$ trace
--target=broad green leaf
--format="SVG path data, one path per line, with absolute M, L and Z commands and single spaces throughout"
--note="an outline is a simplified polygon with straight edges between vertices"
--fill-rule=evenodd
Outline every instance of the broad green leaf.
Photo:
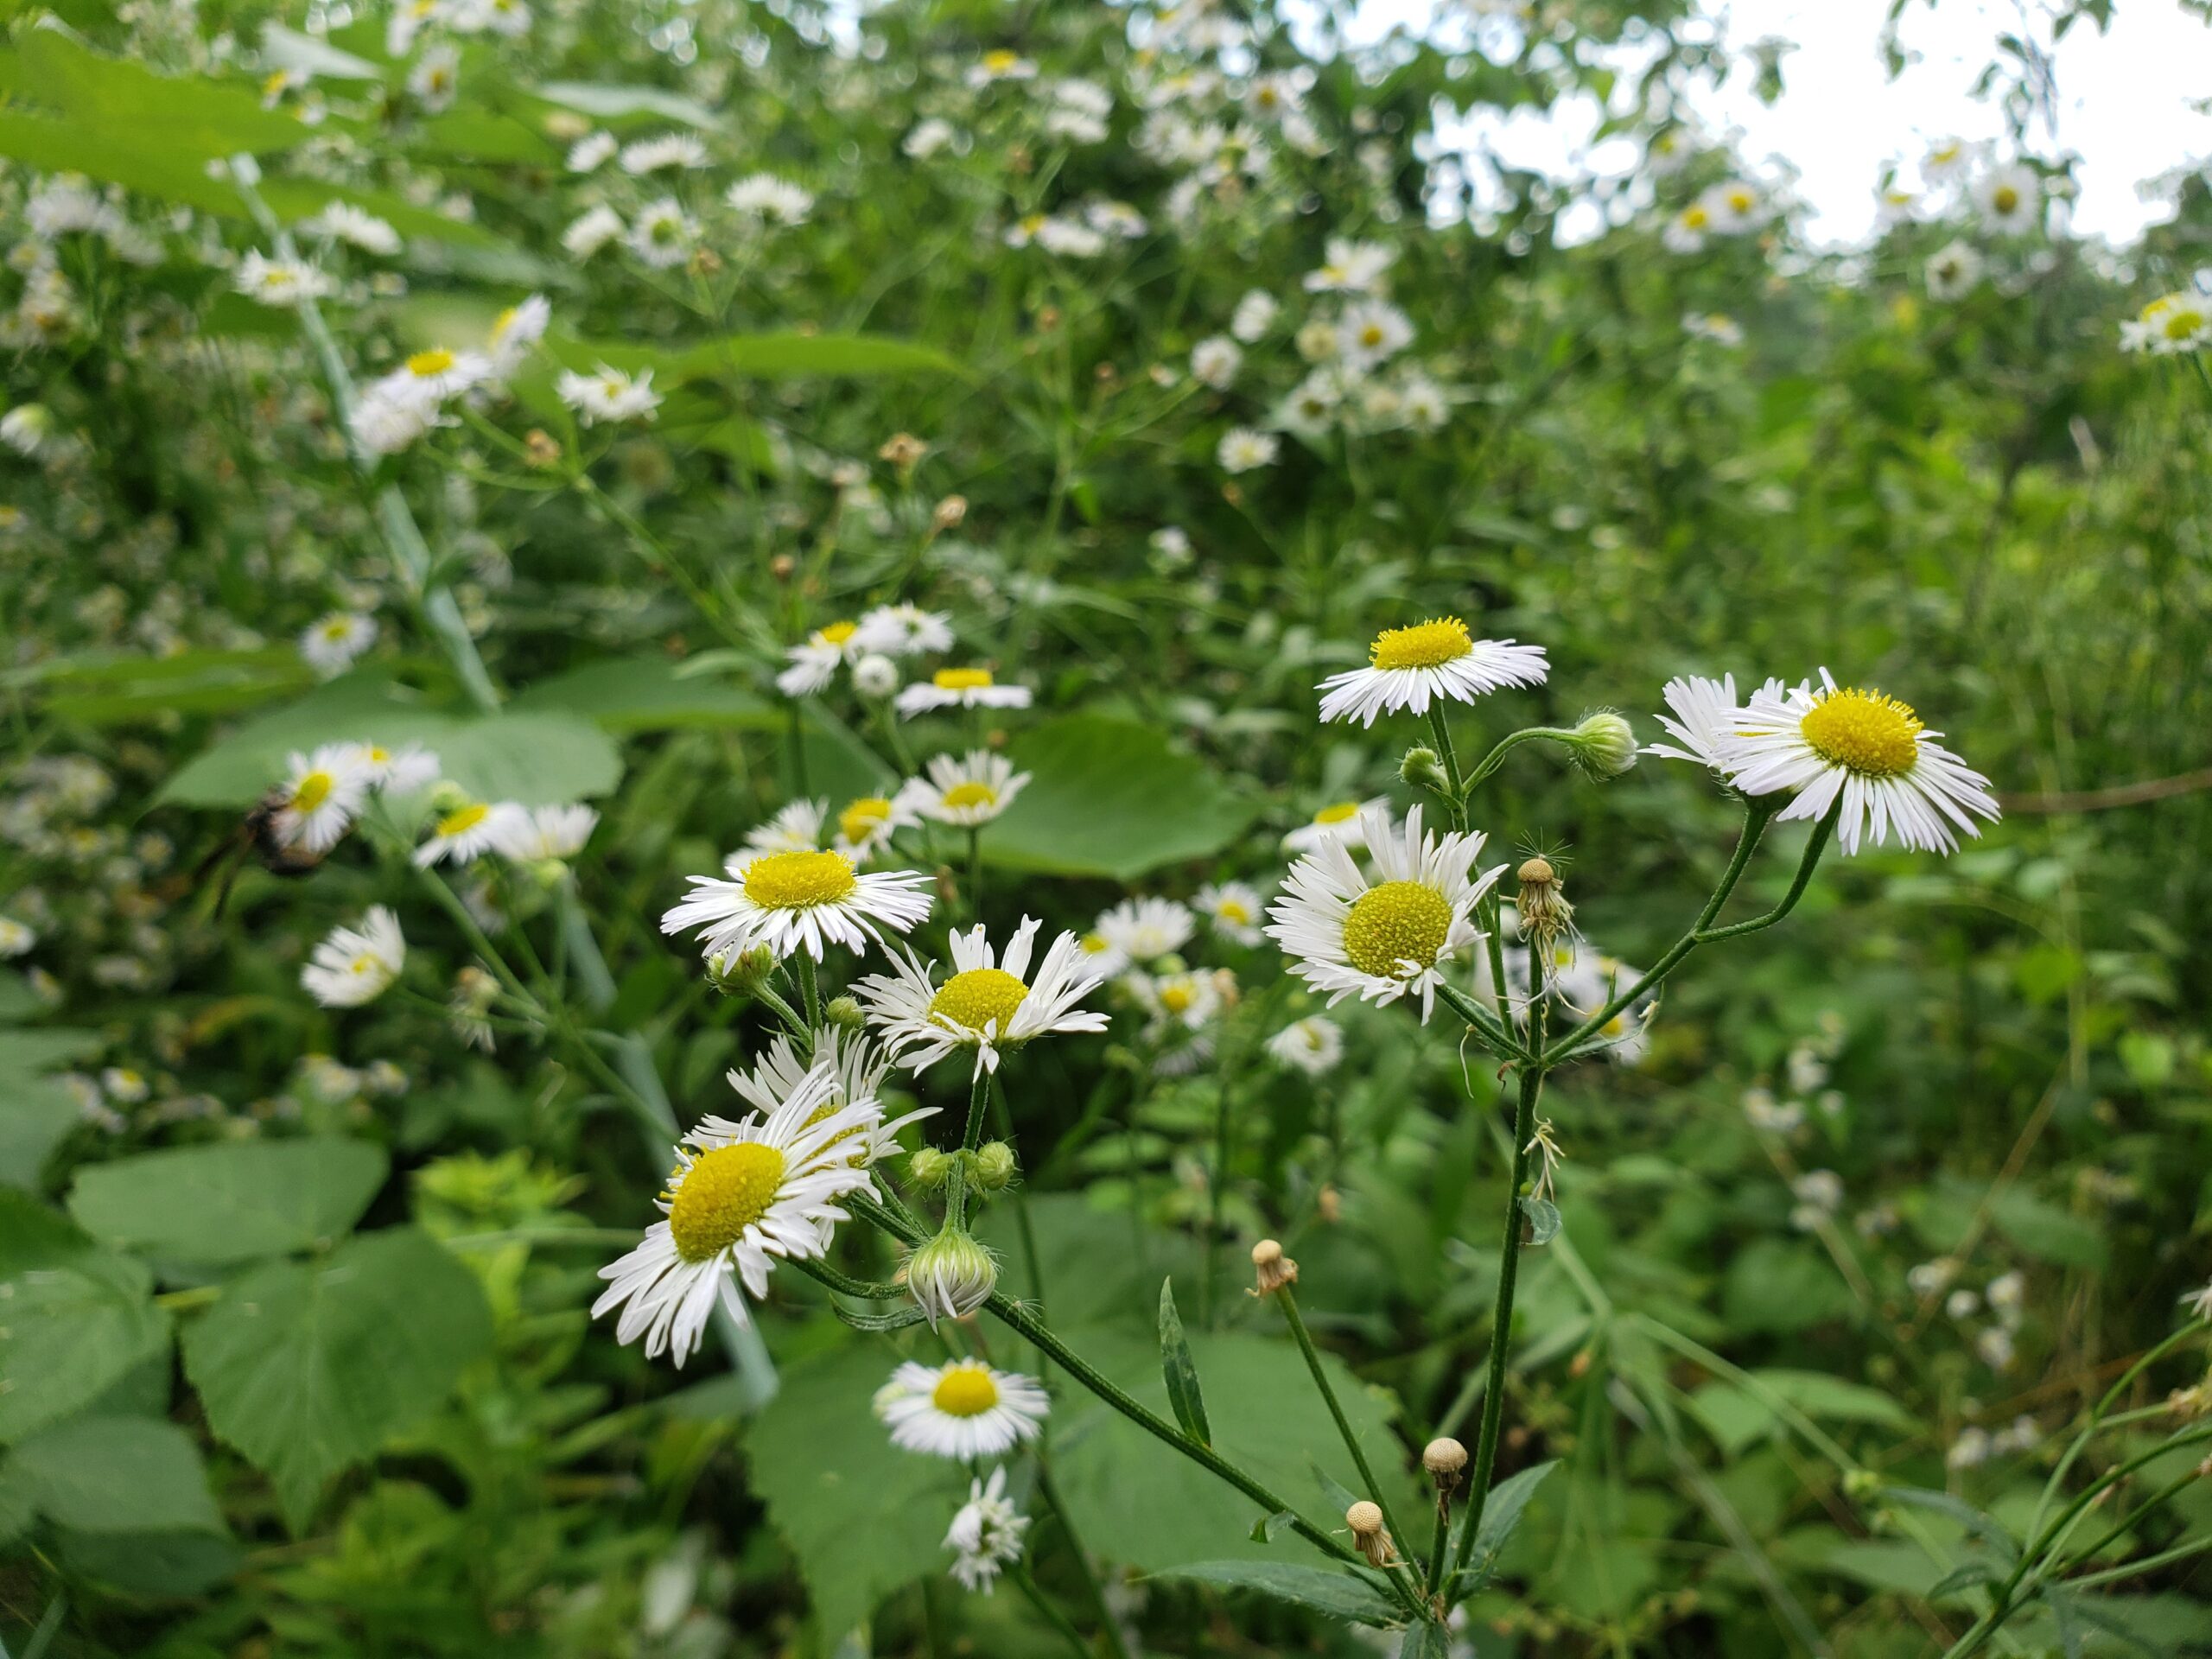
M 1160 733 L 1143 725 L 1090 715 L 1072 715 L 1046 721 L 1017 734 L 1008 747 L 1012 758 L 1032 779 L 1011 806 L 982 836 L 984 858 L 997 868 L 1068 875 L 1094 875 L 1127 881 L 1166 864 L 1201 858 L 1222 849 L 1249 824 L 1256 810 L 1204 761 L 1173 748 Z
M 0 1443 L 13 1443 L 87 1405 L 150 1356 L 167 1351 L 168 1319 L 150 1300 L 151 1276 L 143 1265 L 99 1246 L 63 1217 L 22 1193 L 0 1190 Z
M 1461 1595 L 1469 1594 L 1489 1583 L 1496 1573 L 1498 1559 L 1520 1522 L 1534 1493 L 1558 1465 L 1556 1459 L 1532 1465 L 1497 1484 L 1488 1496 L 1465 1569 L 1455 1581 Z
M 1211 1440 L 1198 1376 L 1173 1294 L 1173 1276 L 1162 1280 L 1159 1307 L 1159 1323 L 1161 1363 L 1169 1401 L 1179 1427 L 1201 1443 L 1210 1444 Z
M 261 41 L 264 58 L 275 67 L 302 69 L 319 79 L 381 80 L 382 70 L 366 60 L 334 46 L 327 41 L 296 32 L 273 22 L 263 25 Z
M 264 109 L 258 95 L 244 86 L 196 76 L 174 77 L 159 74 L 139 63 L 100 56 L 54 29 L 32 29 L 18 37 L 24 83 L 37 101 L 66 113 L 74 126 L 107 131 L 151 152 L 191 155 L 204 158 L 283 149 L 312 136 L 313 129 L 289 112 Z
M 294 703 L 257 717 L 233 731 L 168 779 L 158 798 L 191 805 L 245 808 L 282 777 L 289 753 L 335 741 L 375 741 L 391 745 L 419 741 L 439 755 L 444 776 L 484 798 L 512 799 L 531 804 L 574 801 L 610 793 L 621 776 L 620 754 L 609 737 L 591 722 L 554 710 L 519 711 L 476 718 L 428 709 L 393 686 L 373 677 L 354 676 L 332 683 Z
M 965 1471 L 944 1460 L 895 1448 L 872 1414 L 870 1402 L 897 1364 L 898 1354 L 887 1342 L 854 1341 L 785 1367 L 780 1389 L 746 1430 L 747 1483 L 766 1505 L 769 1519 L 796 1554 L 826 1648 L 856 1626 L 882 1598 L 918 1576 L 942 1574 L 951 1560 L 942 1543 L 946 1527 L 969 1492 Z
M 62 1528 L 57 1533 L 56 1549 L 68 1573 L 142 1597 L 186 1598 L 199 1596 L 237 1571 L 245 1552 L 228 1535 L 199 1529 L 162 1532 L 86 1533 Z
M 1731 1325 L 1742 1331 L 1787 1334 L 1853 1313 L 1857 1305 L 1832 1262 L 1815 1245 L 1800 1240 L 1758 1239 L 1730 1260 L 1723 1289 L 1723 1310 Z
M 166 1421 L 144 1417 L 79 1415 L 23 1440 L 10 1453 L 11 1471 L 29 1483 L 36 1508 L 48 1520 L 81 1532 L 106 1533 L 203 1532 L 223 1535 L 228 1531 L 209 1491 L 199 1451 L 186 1431 Z
M 99 1032 L 67 1027 L 0 1030 L 0 1076 L 30 1073 L 54 1067 L 98 1052 L 105 1041 Z
M 110 1244 L 159 1258 L 221 1265 L 304 1249 L 342 1234 L 354 1224 L 384 1181 L 389 1161 L 381 1149 L 365 1141 L 327 1137 L 289 1141 L 241 1142 L 156 1151 L 82 1170 L 69 1197 L 70 1212 L 85 1230 Z
M 161 713 L 228 713 L 297 692 L 312 683 L 313 676 L 296 650 L 288 645 L 244 651 L 193 651 L 165 658 L 128 657 L 60 665 L 43 677 L 42 701 L 48 712 L 61 721 L 94 725 L 143 721 Z M 223 296 L 251 309 L 257 320 L 276 316 L 280 331 L 289 334 L 294 326 L 288 319 L 238 295 Z
M 2018 1558 L 2019 1544 L 2001 1522 L 1955 1495 L 1937 1490 L 1891 1484 L 1881 1489 L 1882 1499 L 1939 1513 L 1960 1523 L 1998 1554 L 2008 1568 Z
M 1449 1631 L 1443 1625 L 1425 1622 L 1407 1626 L 1397 1650 L 1398 1659 L 1450 1659 L 1453 1648 Z
M 1349 1571 L 1322 1569 L 1285 1561 L 1231 1560 L 1201 1562 L 1155 1573 L 1154 1578 L 1198 1582 L 1227 1589 L 1249 1591 L 1341 1620 L 1377 1626 L 1389 1624 L 1403 1616 L 1404 1609 Z
M 424 1418 L 441 1403 L 461 1373 L 490 1343 L 490 1316 L 474 1274 L 426 1235 L 404 1227 L 356 1236 L 315 1264 L 272 1263 L 225 1285 L 222 1297 L 187 1330 L 183 1344 L 186 1368 L 215 1433 L 270 1476 L 294 1529 L 302 1529 L 327 1480 Z
M 680 663 L 658 656 L 626 658 L 593 664 L 532 684 L 518 694 L 510 706 L 512 712 L 557 711 L 588 718 L 607 731 L 620 734 L 688 728 L 719 728 L 782 724 L 783 713 L 750 691 L 705 675 L 680 676 Z
M 56 1079 L 7 1071 L 0 1073 L 0 1185 L 37 1188 L 46 1165 L 54 1150 L 82 1119 L 75 1097 Z
M 1819 1373 L 1765 1369 L 1754 1374 L 1764 1389 L 1807 1415 L 1817 1419 L 1870 1424 L 1907 1433 L 1916 1427 L 1911 1416 L 1890 1394 Z M 1757 1440 L 1780 1429 L 1781 1420 L 1762 1394 L 1716 1379 L 1701 1385 L 1688 1400 L 1689 1410 L 1713 1434 L 1724 1451 L 1732 1456 Z

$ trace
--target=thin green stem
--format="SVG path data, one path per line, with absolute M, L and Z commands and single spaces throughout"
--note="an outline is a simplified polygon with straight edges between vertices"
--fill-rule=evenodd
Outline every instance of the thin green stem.
M 823 1017 L 817 972 L 814 959 L 804 949 L 794 953 L 800 987 L 810 1046 L 821 1028 Z
M 1095 1567 L 1074 1524 L 1072 1516 L 1052 1477 L 1049 1462 L 1040 1455 L 1037 1461 L 1038 1491 L 1057 1521 L 1079 1570 L 1096 1617 L 1116 1659 L 1131 1659 L 1119 1622 L 1115 1618 Z
M 1363 1482 L 1364 1491 L 1382 1510 L 1385 1524 L 1392 1538 L 1408 1545 L 1410 1536 L 1401 1529 L 1382 1484 L 1378 1481 L 1362 1444 L 1351 1427 L 1330 1382 L 1290 1285 L 1286 1283 L 1272 1293 L 1272 1299 L 1279 1304 L 1313 1380 Z
M 1031 1604 L 1084 1659 L 1095 1659 L 1095 1649 L 1065 1612 L 1044 1593 L 1024 1563 L 1016 1560 L 1007 1567 L 1006 1573 Z
M 983 885 L 980 828 L 971 826 L 967 832 L 967 898 L 969 912 L 971 921 L 980 924 L 982 920 Z
M 1462 779 L 1455 748 L 1442 702 L 1432 702 L 1428 713 L 1429 723 L 1436 741 L 1438 753 L 1444 766 L 1450 791 L 1447 804 L 1454 828 L 1463 828 L 1466 820 L 1465 784 Z
M 1541 739 L 1564 740 L 1574 735 L 1570 729 L 1537 727 L 1520 729 L 1499 741 L 1469 774 L 1465 787 L 1471 791 L 1493 775 L 1510 751 L 1522 743 Z

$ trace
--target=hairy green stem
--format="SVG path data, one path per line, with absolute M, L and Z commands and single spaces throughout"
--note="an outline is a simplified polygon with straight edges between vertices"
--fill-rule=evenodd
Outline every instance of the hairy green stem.
M 1401 1529 L 1382 1484 L 1377 1479 L 1361 1442 L 1350 1424 L 1326 1374 L 1290 1285 L 1286 1282 L 1270 1294 L 1281 1307 L 1286 1321 L 1304 1357 L 1307 1368 L 1363 1482 L 1364 1491 L 1382 1510 L 1389 1535 L 1405 1547 L 1410 1544 L 1409 1535 Z

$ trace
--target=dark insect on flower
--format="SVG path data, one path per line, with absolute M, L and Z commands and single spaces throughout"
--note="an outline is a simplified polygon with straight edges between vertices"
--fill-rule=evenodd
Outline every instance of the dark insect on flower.
M 267 792 L 244 817 L 238 827 L 203 858 L 188 876 L 179 882 L 174 898 L 201 887 L 220 869 L 213 915 L 219 919 L 225 911 L 238 874 L 250 854 L 271 874 L 288 879 L 307 876 L 319 868 L 327 855 L 284 839 L 279 817 L 289 802 L 282 788 Z

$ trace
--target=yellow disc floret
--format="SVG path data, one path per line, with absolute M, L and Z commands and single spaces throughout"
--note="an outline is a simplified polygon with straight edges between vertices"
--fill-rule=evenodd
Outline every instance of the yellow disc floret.
M 2186 304 L 2169 303 L 2162 314 L 2161 329 L 2167 339 L 2177 341 L 2187 341 L 2205 327 L 2206 317 L 2203 312 Z
M 697 1159 L 683 1174 L 672 1196 L 670 1226 L 678 1254 L 685 1262 L 708 1261 L 734 1243 L 766 1213 L 780 1186 L 785 1169 L 785 1155 L 778 1148 L 760 1142 L 743 1142 L 711 1149 Z
M 294 788 L 290 804 L 295 810 L 303 814 L 313 812 L 329 798 L 335 782 L 328 771 L 316 770 L 307 772 Z
M 948 1366 L 931 1392 L 932 1404 L 947 1415 L 965 1418 L 979 1415 L 999 1404 L 999 1392 L 988 1368 L 973 1361 Z
M 928 1009 L 933 1020 L 947 1021 L 971 1031 L 980 1031 L 995 1020 L 997 1034 L 1003 1039 L 1014 1014 L 1027 995 L 1027 987 L 1014 975 L 996 968 L 982 968 L 957 972 L 934 994 Z
M 1895 777 L 1911 771 L 1916 763 L 1922 724 L 1907 704 L 1878 692 L 1853 688 L 1827 692 L 1802 719 L 1801 730 L 1807 743 L 1824 759 L 1853 772 L 1872 777 Z
M 746 869 L 742 884 L 747 898 L 763 908 L 796 910 L 838 901 L 852 894 L 857 885 L 853 861 L 835 851 L 788 851 L 767 855 L 753 861 Z
M 858 632 L 858 623 L 849 620 L 831 622 L 819 630 L 820 638 L 826 643 L 842 647 Z
M 442 838 L 452 838 L 461 835 L 482 823 L 488 815 L 489 809 L 485 804 L 471 802 L 438 818 L 435 827 L 435 835 Z
M 938 670 L 932 675 L 932 683 L 938 689 L 946 690 L 965 690 L 988 688 L 994 684 L 992 671 L 980 668 L 950 668 Z
M 998 799 L 997 792 L 988 785 L 976 780 L 958 784 L 945 791 L 942 798 L 942 804 L 948 809 L 961 809 L 995 805 Z
M 1314 814 L 1312 823 L 1321 825 L 1332 825 L 1348 822 L 1356 817 L 1360 810 L 1360 803 L 1354 801 L 1345 801 L 1325 806 Z
M 859 843 L 883 824 L 892 813 L 892 803 L 884 798 L 860 798 L 848 804 L 840 813 L 838 820 L 841 835 L 848 842 Z
M 1360 971 L 1378 978 L 1395 979 L 1403 976 L 1402 963 L 1410 962 L 1421 970 L 1433 966 L 1449 934 L 1452 923 L 1451 906 L 1437 889 L 1418 881 L 1394 880 L 1371 888 L 1353 903 L 1344 925 L 1344 941 L 1346 960 Z
M 406 359 L 406 367 L 410 374 L 418 378 L 430 378 L 446 373 L 456 365 L 456 356 L 452 351 L 440 347 L 416 353 Z
M 1379 670 L 1431 668 L 1468 656 L 1473 648 L 1465 622 L 1456 617 L 1438 618 L 1411 626 L 1385 631 L 1376 638 L 1370 652 L 1372 666 Z

